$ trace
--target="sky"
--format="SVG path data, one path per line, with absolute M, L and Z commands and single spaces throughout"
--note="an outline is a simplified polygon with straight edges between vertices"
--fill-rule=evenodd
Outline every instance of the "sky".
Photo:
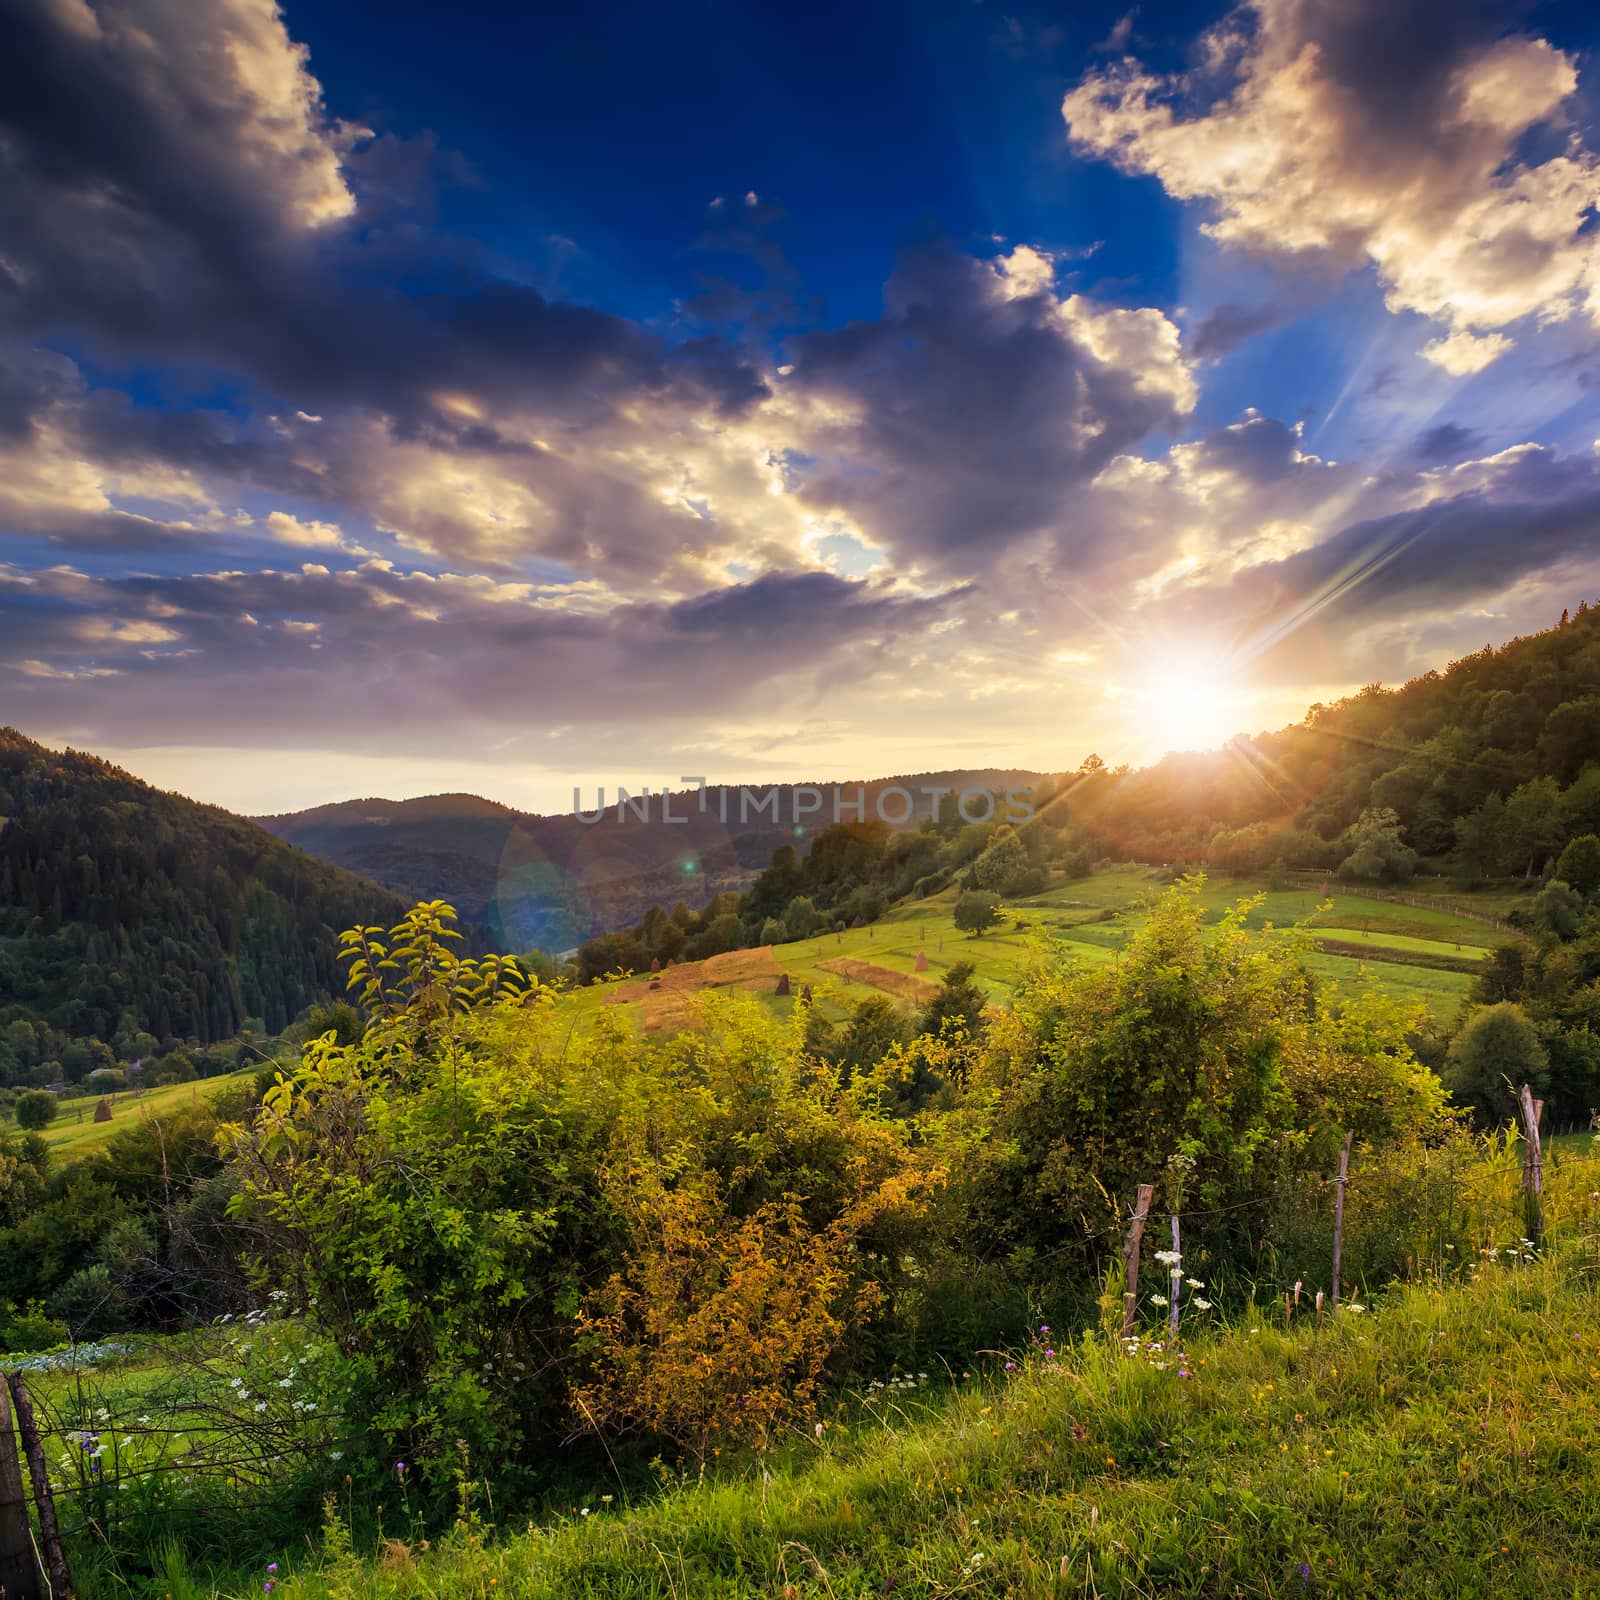
M 0 723 L 110 757 L 149 781 L 246 812 L 460 790 L 552 812 L 606 784 L 849 779 L 959 767 L 1074 768 L 1090 753 L 1130 763 L 1299 720 L 1309 704 L 1420 674 L 1600 596 L 1600 12 L 1442 0 L 1269 0 L 1225 6 L 1020 5 L 1010 0 L 442 8 L 414 0 L 0 0 L 10 48 L 0 58 Z

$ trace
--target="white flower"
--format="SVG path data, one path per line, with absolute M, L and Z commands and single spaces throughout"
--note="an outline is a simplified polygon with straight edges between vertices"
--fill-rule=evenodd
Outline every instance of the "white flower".
M 1363 1304 L 1352 1302 L 1347 1305 L 1345 1309 L 1350 1312 L 1356 1314 L 1364 1313 L 1366 1308 Z
M 1152 1294 L 1149 1298 L 1151 1304 L 1160 1307 L 1165 1307 L 1170 1303 L 1166 1297 L 1156 1294 Z
M 1182 1258 L 1181 1252 L 1168 1250 L 1155 1252 L 1155 1260 L 1164 1265 L 1171 1266 L 1176 1265 L 1181 1262 Z
M 1205 1287 L 1203 1280 L 1191 1277 L 1185 1279 L 1186 1286 L 1193 1290 L 1198 1290 Z
M 1191 1301 L 1192 1308 L 1203 1311 L 1212 1309 L 1212 1303 L 1205 1299 L 1198 1296 L 1194 1296 Z

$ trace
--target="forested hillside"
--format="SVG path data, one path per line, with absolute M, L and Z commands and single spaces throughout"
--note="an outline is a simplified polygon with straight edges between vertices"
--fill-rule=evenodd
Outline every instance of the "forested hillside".
M 0 1081 L 24 1081 L 66 1050 L 68 1041 L 99 1040 L 127 1056 L 175 1040 L 205 1043 L 233 1036 L 248 1019 L 275 1033 L 313 1001 L 343 992 L 336 933 L 355 922 L 392 921 L 403 907 L 387 890 L 311 858 L 237 816 L 152 788 L 102 760 L 77 752 L 54 752 L 6 728 L 0 730 Z M 61 1066 L 63 1077 L 81 1076 L 91 1057 L 81 1050 Z
M 1050 820 L 1064 826 L 1066 814 L 1104 854 L 1203 862 L 1251 870 L 1274 866 L 1336 866 L 1346 858 L 1338 843 L 1368 812 L 1392 810 L 1406 849 L 1476 877 L 1533 876 L 1559 854 L 1566 838 L 1600 829 L 1600 726 L 1600 611 L 1585 603 L 1549 630 L 1471 655 L 1392 690 L 1375 685 L 1332 705 L 1313 705 L 1302 722 L 1277 732 L 1233 740 L 1221 751 L 1171 756 L 1139 772 L 1111 771 L 1091 760 L 1078 774 L 1046 786 L 1063 797 Z M 1407 856 L 1376 863 L 1388 877 L 1404 876 Z

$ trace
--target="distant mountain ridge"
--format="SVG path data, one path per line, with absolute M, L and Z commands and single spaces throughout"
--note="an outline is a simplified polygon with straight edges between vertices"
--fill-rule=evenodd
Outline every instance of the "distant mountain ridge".
M 367 797 L 251 820 L 290 843 L 387 886 L 408 899 L 441 897 L 454 904 L 465 921 L 488 930 L 490 941 L 504 948 L 569 950 L 594 935 L 629 925 L 657 902 L 701 904 L 720 892 L 745 889 L 784 841 L 804 847 L 834 820 L 833 795 L 841 796 L 844 821 L 854 820 L 857 790 L 870 819 L 881 799 L 898 826 L 914 826 L 931 814 L 936 800 L 924 791 L 1031 789 L 1044 775 L 1024 769 L 979 768 L 822 783 L 727 785 L 675 791 L 665 798 L 675 821 L 664 821 L 661 792 L 652 793 L 648 821 L 625 807 L 620 818 L 615 790 L 599 820 L 523 812 L 477 795 L 444 794 L 399 801 Z M 820 792 L 822 804 L 809 813 L 810 791 Z M 909 791 L 910 803 L 889 794 L 893 788 Z

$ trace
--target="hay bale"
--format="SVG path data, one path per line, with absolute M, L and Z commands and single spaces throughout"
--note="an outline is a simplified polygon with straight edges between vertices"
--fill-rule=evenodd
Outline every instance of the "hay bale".
M 791 982 L 790 975 L 785 972 L 778 977 L 775 988 L 775 994 L 781 996 L 789 996 L 791 992 Z
M 95 1123 L 105 1123 L 113 1120 L 113 1115 L 111 1105 L 108 1099 L 101 1097 L 96 1106 L 93 1119 Z
M 922 973 L 928 971 L 929 965 L 925 950 L 919 950 L 918 954 L 916 958 L 914 970 L 918 973 Z

